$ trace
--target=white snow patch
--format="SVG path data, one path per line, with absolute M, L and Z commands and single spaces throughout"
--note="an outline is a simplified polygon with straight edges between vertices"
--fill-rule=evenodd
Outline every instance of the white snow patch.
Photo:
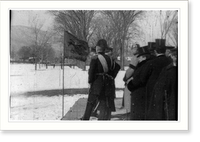
M 60 120 L 62 117 L 62 95 L 58 95 L 60 96 L 47 97 L 45 96 L 36 96 L 26 97 L 22 96 L 12 97 L 11 102 L 10 116 L 10 120 Z M 77 100 L 81 98 L 85 98 L 88 96 L 86 95 L 82 95 L 76 94 L 78 95 L 70 96 L 65 96 L 64 99 L 64 114 L 66 114 Z
M 50 96 L 52 97 L 41 95 L 37 95 L 31 96 L 19 95 L 26 92 L 30 92 L 46 90 L 62 89 L 63 79 L 63 70 L 57 65 L 54 69 L 51 65 L 47 70 L 46 67 L 41 65 L 36 72 L 34 64 L 10 64 L 10 94 L 11 100 L 10 105 L 10 120 L 60 120 L 62 116 L 62 94 L 58 94 L 57 96 Z M 78 68 L 73 69 L 69 67 L 64 67 L 64 88 L 88 88 L 88 70 L 84 71 Z M 85 98 L 88 94 L 83 95 L 79 94 L 75 94 L 72 96 L 68 96 L 65 93 L 64 102 L 64 110 L 66 114 L 76 101 L 80 98 Z M 125 71 L 120 71 L 117 76 L 115 80 L 116 86 L 118 88 L 123 88 L 124 84 L 123 79 Z M 116 97 L 123 97 L 123 91 L 116 91 Z
M 21 64 L 11 64 L 10 69 L 10 92 L 11 94 L 27 92 L 28 91 L 52 90 L 55 89 L 62 89 L 63 81 L 63 70 L 58 66 L 57 65 L 54 69 L 52 66 L 47 68 L 44 66 L 35 71 L 35 65 L 31 64 L 25 64 L 27 65 Z M 64 72 L 64 82 L 65 88 L 88 88 L 88 71 L 84 71 L 78 68 L 73 69 L 69 67 L 65 67 Z M 125 73 L 125 71 L 120 71 L 117 76 L 115 80 L 116 86 L 118 88 L 123 88 L 124 86 L 123 78 Z

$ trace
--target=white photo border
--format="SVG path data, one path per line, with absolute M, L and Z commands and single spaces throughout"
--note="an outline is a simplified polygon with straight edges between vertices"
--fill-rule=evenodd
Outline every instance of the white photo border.
M 188 45 L 188 1 L 184 0 L 182 1 L 0 1 L 0 48 L 1 80 L 0 111 L 1 115 L 0 122 L 0 129 L 3 130 L 188 130 L 189 126 L 188 105 L 189 100 L 188 81 L 188 70 L 188 66 L 189 60 L 188 56 L 189 52 Z M 9 68 L 10 64 L 9 50 L 10 46 L 9 19 L 9 10 L 17 10 L 15 9 L 26 10 L 42 10 L 65 9 L 72 10 L 83 9 L 87 10 L 91 9 L 98 10 L 118 9 L 131 10 L 136 9 L 145 10 L 156 9 L 154 10 L 163 9 L 179 9 L 179 23 L 178 21 L 179 31 L 178 42 L 179 48 L 179 70 L 178 74 L 179 82 L 178 86 L 179 88 L 179 111 L 178 115 L 179 117 L 179 121 L 165 121 L 167 122 L 159 121 L 85 121 L 21 121 L 17 121 L 13 122 L 9 121 L 9 85 L 10 87 L 9 78 L 10 72 Z

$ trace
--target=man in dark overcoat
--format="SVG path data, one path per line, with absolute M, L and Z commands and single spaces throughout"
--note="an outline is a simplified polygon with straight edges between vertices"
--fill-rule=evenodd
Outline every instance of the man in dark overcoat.
M 163 69 L 154 87 L 152 100 L 149 109 L 149 117 L 153 120 L 178 120 L 178 79 L 177 56 L 177 49 L 174 49 L 170 51 L 171 53 L 170 57 L 172 58 L 173 62 L 167 66 L 163 68 Z
M 94 109 L 99 109 L 100 113 L 98 117 L 98 120 L 109 120 L 111 116 L 111 111 L 115 111 L 115 106 L 114 102 L 115 96 L 115 88 L 114 79 L 116 76 L 120 68 L 120 66 L 115 64 L 109 56 L 105 54 L 105 49 L 108 48 L 106 40 L 102 39 L 97 42 L 96 51 L 97 55 L 93 56 L 90 63 L 88 82 L 90 85 L 90 89 L 86 108 L 85 113 L 82 119 L 83 120 L 89 120 L 91 114 Z M 105 63 L 107 67 L 107 71 L 105 71 L 105 69 L 100 60 L 99 56 L 105 60 Z
M 147 61 L 151 60 L 151 56 L 147 46 L 143 47 L 140 47 L 138 50 L 138 54 L 136 55 L 138 59 L 139 62 L 135 68 L 135 70 L 132 77 L 134 78 L 128 83 L 128 88 L 131 92 L 131 109 L 130 120 L 144 120 L 145 118 L 145 101 L 146 87 L 146 83 L 141 80 L 143 69 Z
M 152 94 L 153 89 L 161 72 L 163 68 L 170 64 L 171 61 L 165 56 L 166 47 L 165 44 L 165 40 L 163 39 L 156 39 L 156 47 L 154 51 L 156 56 L 157 57 L 152 60 L 151 60 L 148 62 L 147 63 L 143 70 L 141 81 L 142 79 L 144 83 L 145 81 L 146 83 L 146 87 L 145 106 L 145 112 L 146 118 L 144 119 L 150 120 L 152 119 L 149 111 L 149 107 L 151 103 L 153 95 Z

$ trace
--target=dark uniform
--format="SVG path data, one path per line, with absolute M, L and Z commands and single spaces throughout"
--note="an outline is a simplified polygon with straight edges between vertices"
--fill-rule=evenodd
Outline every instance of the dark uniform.
M 92 57 L 89 70 L 89 74 L 88 83 L 90 83 L 90 88 L 86 110 L 84 115 L 83 120 L 89 120 L 90 116 L 92 111 L 99 101 L 103 100 L 107 102 L 107 104 L 106 104 L 111 111 L 115 111 L 115 106 L 114 102 L 115 94 L 115 86 L 114 79 L 120 69 L 120 66 L 112 60 L 109 56 L 104 54 L 105 53 L 98 53 L 100 54 L 104 57 L 107 63 L 109 71 L 105 74 L 101 63 L 99 59 L 98 60 L 98 55 L 96 55 L 93 57 Z
M 177 66 L 173 66 L 173 64 L 171 64 L 164 68 L 163 69 L 154 88 L 151 102 L 149 108 L 149 117 L 153 120 L 178 120 L 178 81 Z

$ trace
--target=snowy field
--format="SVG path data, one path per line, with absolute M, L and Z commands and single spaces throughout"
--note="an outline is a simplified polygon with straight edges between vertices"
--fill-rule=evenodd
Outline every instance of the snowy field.
M 11 99 L 11 103 L 10 120 L 60 120 L 62 117 L 62 95 L 59 94 L 58 96 L 53 96 L 49 97 L 45 96 L 36 96 L 26 97 L 22 96 L 12 97 Z M 88 97 L 86 95 L 82 95 L 76 94 L 78 95 L 70 96 L 65 96 L 64 99 L 64 112 L 67 113 L 70 109 L 71 106 L 80 98 L 84 98 Z
M 10 64 L 10 97 L 11 101 L 10 106 L 10 120 L 60 120 L 62 117 L 62 92 L 55 95 L 48 95 L 48 91 L 55 90 L 62 90 L 63 78 L 63 70 L 57 65 L 54 69 L 51 65 L 47 70 L 45 66 L 38 66 L 38 70 L 36 72 L 34 64 Z M 73 69 L 69 67 L 65 67 L 64 72 L 64 82 L 65 88 L 88 88 L 88 72 L 82 70 L 78 68 Z M 87 98 L 87 94 L 65 94 L 64 101 L 65 107 L 65 113 L 67 113 L 76 101 L 80 98 Z M 117 88 L 123 88 L 124 84 L 122 80 L 124 75 L 124 71 L 120 71 L 115 80 Z M 122 91 L 116 91 L 117 97 L 121 97 L 123 93 Z M 42 91 L 44 94 L 34 93 L 34 92 Z M 27 92 L 32 92 L 30 97 Z M 44 92 L 47 91 L 47 93 Z

